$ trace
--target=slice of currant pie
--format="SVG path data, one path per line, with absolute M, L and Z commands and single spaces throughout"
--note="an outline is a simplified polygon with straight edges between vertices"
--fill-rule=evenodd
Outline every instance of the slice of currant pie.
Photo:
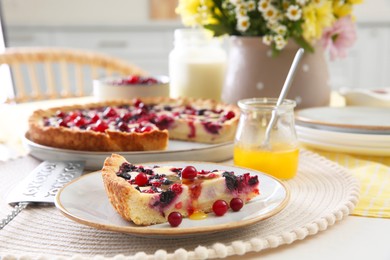
M 239 110 L 234 106 L 221 104 L 210 100 L 188 99 L 154 98 L 139 99 L 118 101 L 112 101 L 47 109 L 35 111 L 29 119 L 29 129 L 27 133 L 27 138 L 39 144 L 58 148 L 93 151 L 138 151 L 161 150 L 166 149 L 169 138 L 179 140 L 207 143 L 221 143 L 233 140 L 238 121 Z
M 214 211 L 218 215 L 222 210 L 218 202 L 224 201 L 230 204 L 233 210 L 239 209 L 242 205 L 236 203 L 244 204 L 259 194 L 259 182 L 257 174 L 252 176 L 248 173 L 237 175 L 233 172 L 219 170 L 217 169 L 209 171 L 201 170 L 199 171 L 192 166 L 181 168 L 173 166 L 155 166 L 151 167 L 131 164 L 123 157 L 117 154 L 113 154 L 105 160 L 102 173 L 105 189 L 111 203 L 118 213 L 125 219 L 139 225 L 149 225 L 167 222 L 168 217 L 172 212 L 179 213 L 184 217 L 189 217 Z

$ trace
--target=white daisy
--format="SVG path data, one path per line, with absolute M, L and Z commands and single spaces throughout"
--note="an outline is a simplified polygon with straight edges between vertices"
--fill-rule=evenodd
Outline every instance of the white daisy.
M 295 5 L 291 5 L 287 10 L 286 16 L 292 21 L 296 21 L 300 19 L 302 16 L 302 11 L 299 6 Z
M 270 5 L 270 0 L 260 0 L 258 4 L 258 9 L 260 12 L 264 12 L 269 8 L 271 4 Z
M 284 37 L 280 35 L 276 35 L 274 38 L 275 46 L 277 50 L 281 50 L 286 46 L 287 42 L 284 38 Z
M 262 41 L 264 44 L 270 46 L 273 40 L 273 39 L 272 35 L 265 35 L 264 37 L 263 35 Z
M 247 16 L 247 11 L 245 7 L 245 5 L 241 4 L 240 4 L 236 6 L 235 11 L 235 15 L 237 19 L 241 17 L 243 17 Z
M 277 21 L 278 16 L 279 14 L 277 9 L 271 5 L 268 9 L 263 12 L 263 16 L 266 21 L 272 22 Z
M 287 31 L 287 27 L 284 25 L 278 24 L 280 25 L 277 25 L 274 31 L 278 34 L 283 35 L 285 35 Z
M 238 31 L 244 32 L 249 28 L 250 24 L 249 17 L 247 16 L 243 16 L 245 17 L 240 17 L 237 19 L 237 23 L 236 28 Z
M 254 0 L 251 0 L 246 3 L 246 7 L 248 11 L 254 11 L 256 8 L 256 4 Z

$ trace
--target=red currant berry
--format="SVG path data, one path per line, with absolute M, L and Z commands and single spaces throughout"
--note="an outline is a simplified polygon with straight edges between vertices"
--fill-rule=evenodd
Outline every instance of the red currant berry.
M 141 133 L 148 132 L 149 132 L 153 130 L 152 126 L 145 126 L 140 129 Z
M 242 200 L 239 198 L 233 198 L 230 202 L 230 208 L 234 211 L 238 211 L 242 208 L 244 204 Z
M 235 117 L 235 113 L 233 111 L 229 111 L 223 116 L 228 120 L 229 120 Z
M 120 122 L 118 125 L 118 129 L 123 132 L 128 132 L 129 130 L 129 128 L 127 124 L 123 122 Z
M 177 212 L 171 212 L 168 216 L 168 220 L 169 224 L 173 227 L 176 227 L 180 225 L 182 221 L 182 217 L 181 213 Z
M 60 119 L 59 122 L 58 120 L 59 126 L 66 127 L 68 127 L 68 122 L 66 120 L 62 119 Z
M 105 132 L 106 129 L 108 129 L 108 127 L 107 123 L 103 122 L 105 121 L 98 120 L 95 125 L 95 127 L 94 125 L 91 129 L 94 131 L 101 132 Z
M 214 202 L 212 208 L 215 214 L 215 215 L 219 216 L 223 216 L 228 210 L 228 204 L 223 200 L 218 200 Z
M 62 111 L 58 110 L 56 113 L 56 116 L 61 118 L 65 117 L 65 113 Z
M 75 126 L 80 127 L 86 124 L 86 122 L 84 118 L 80 116 L 79 116 L 75 118 L 73 122 L 74 122 Z
M 98 114 L 93 114 L 90 120 L 90 123 L 96 123 L 100 118 Z
M 144 173 L 139 173 L 135 178 L 135 183 L 139 186 L 143 186 L 147 184 L 148 182 L 148 178 L 146 174 Z
M 140 77 L 137 75 L 133 75 L 129 76 L 126 83 L 129 84 L 138 84 L 140 81 Z
M 177 183 L 175 183 L 169 188 L 174 192 L 176 193 L 174 194 L 181 194 L 182 190 L 183 190 L 181 184 Z
M 134 106 L 138 108 L 142 108 L 144 105 L 144 103 L 139 99 L 135 99 L 134 102 Z
M 77 117 L 82 115 L 81 114 L 79 111 L 73 111 L 68 114 L 68 118 L 69 120 L 73 120 L 77 118 Z
M 103 116 L 108 117 L 113 117 L 117 115 L 117 113 L 115 109 L 111 107 L 107 107 L 104 111 L 103 114 Z
M 191 166 L 187 166 L 182 170 L 181 177 L 184 179 L 194 179 L 196 177 L 198 172 L 197 171 L 195 167 Z

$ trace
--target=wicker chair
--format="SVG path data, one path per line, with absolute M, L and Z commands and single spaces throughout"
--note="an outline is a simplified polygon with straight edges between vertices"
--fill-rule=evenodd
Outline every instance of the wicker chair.
M 7 48 L 5 52 L 0 53 L 0 65 L 5 64 L 9 65 L 13 82 L 13 96 L 7 97 L 6 103 L 16 103 L 48 99 L 75 97 L 90 95 L 92 92 L 92 85 L 93 79 L 118 75 L 126 75 L 135 74 L 144 75 L 147 73 L 139 68 L 122 60 L 102 54 L 83 50 L 79 50 L 60 48 Z

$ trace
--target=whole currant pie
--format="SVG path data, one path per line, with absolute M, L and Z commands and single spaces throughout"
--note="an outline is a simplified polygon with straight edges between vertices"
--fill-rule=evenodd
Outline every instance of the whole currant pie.
M 145 98 L 140 99 L 117 101 L 111 101 L 47 109 L 35 111 L 29 119 L 29 129 L 27 133 L 27 138 L 39 144 L 58 148 L 93 151 L 137 151 L 160 150 L 166 149 L 169 139 L 181 140 L 206 143 L 220 143 L 233 140 L 238 120 L 239 110 L 234 106 L 217 103 L 211 100 L 158 98 Z
M 189 165 L 185 167 L 165 166 L 156 165 L 152 166 L 135 165 L 126 161 L 124 157 L 117 154 L 113 154 L 105 160 L 102 170 L 103 180 L 106 192 L 111 203 L 118 213 L 125 219 L 139 225 L 151 225 L 169 221 L 172 226 L 179 226 L 182 217 L 188 217 L 194 219 L 201 219 L 199 215 L 207 217 L 206 213 L 213 212 L 218 216 L 224 215 L 230 207 L 232 211 L 238 211 L 250 200 L 260 194 L 258 176 L 247 173 L 238 175 L 230 171 L 218 170 L 216 164 L 216 169 L 208 170 L 201 170 Z

